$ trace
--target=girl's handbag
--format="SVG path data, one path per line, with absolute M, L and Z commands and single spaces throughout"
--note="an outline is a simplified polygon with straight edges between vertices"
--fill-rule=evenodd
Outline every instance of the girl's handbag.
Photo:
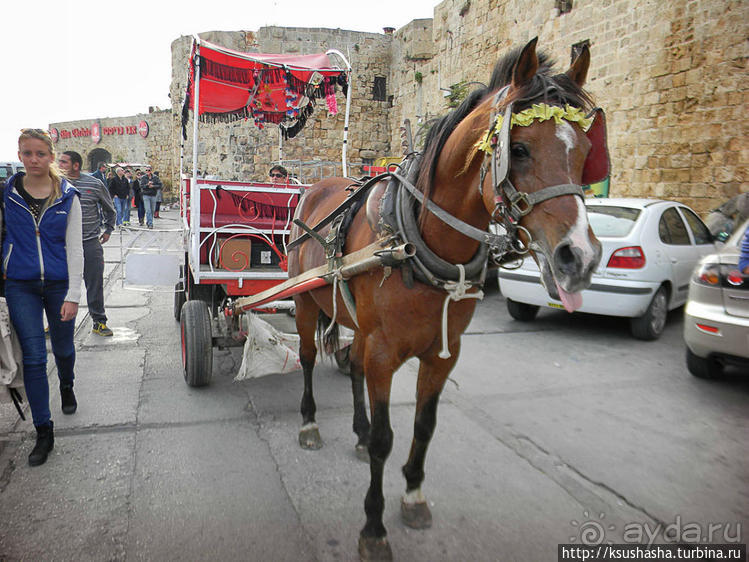
M 19 341 L 10 320 L 7 303 L 5 297 L 0 297 L 0 403 L 6 403 L 12 400 L 21 418 L 26 419 L 21 408 L 25 394 L 23 379 L 23 367 L 22 352 Z

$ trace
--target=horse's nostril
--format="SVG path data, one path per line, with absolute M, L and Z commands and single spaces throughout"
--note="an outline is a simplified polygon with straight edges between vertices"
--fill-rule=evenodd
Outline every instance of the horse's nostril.
M 555 265 L 560 272 L 570 275 L 575 273 L 578 269 L 580 262 L 578 255 L 579 251 L 575 251 L 570 244 L 566 243 L 558 246 L 554 256 Z

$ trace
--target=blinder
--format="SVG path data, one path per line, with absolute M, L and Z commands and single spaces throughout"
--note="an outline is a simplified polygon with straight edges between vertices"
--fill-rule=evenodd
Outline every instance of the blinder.
M 591 143 L 591 148 L 585 160 L 582 177 L 582 181 L 583 185 L 590 185 L 604 180 L 610 173 L 610 162 L 607 144 L 607 132 L 605 114 L 602 108 L 594 108 L 587 117 L 593 116 L 593 122 L 585 133 Z

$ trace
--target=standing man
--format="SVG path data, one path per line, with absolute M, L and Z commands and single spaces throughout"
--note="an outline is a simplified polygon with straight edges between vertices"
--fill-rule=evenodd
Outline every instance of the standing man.
M 106 162 L 101 161 L 97 165 L 97 170 L 91 175 L 96 178 L 100 180 L 105 186 L 107 185 L 106 170 L 107 169 Z
M 158 190 L 162 188 L 162 183 L 158 176 L 154 175 L 151 166 L 147 166 L 145 172 L 140 181 L 142 197 L 143 198 L 146 215 L 147 228 L 153 229 L 153 221 L 157 198 Z
M 91 175 L 81 174 L 82 159 L 79 153 L 72 151 L 67 151 L 58 157 L 58 164 L 68 180 L 79 190 L 82 213 L 83 263 L 83 276 L 86 288 L 89 313 L 93 322 L 93 333 L 107 337 L 112 336 L 113 332 L 106 325 L 107 319 L 104 306 L 103 283 L 104 261 L 102 243 L 106 243 L 115 227 L 116 214 L 112 200 L 105 184 Z M 105 231 L 101 234 L 100 223 L 103 214 Z
M 123 169 L 118 166 L 115 171 L 115 175 L 109 180 L 108 185 L 109 192 L 113 199 L 116 212 L 116 226 L 121 227 L 124 221 L 125 215 L 127 211 L 128 198 L 130 190 L 129 183 L 125 177 Z
M 123 221 L 123 225 L 130 226 L 130 219 L 131 207 L 133 199 L 135 195 L 135 181 L 133 177 L 132 172 L 129 168 L 125 172 L 125 177 L 128 183 L 128 195 L 126 209 L 124 213 Z
M 135 205 L 137 209 L 137 213 L 140 227 L 144 225 L 145 210 L 142 195 L 142 190 L 140 184 L 140 180 L 142 176 L 142 172 L 138 169 L 135 174 L 135 178 L 133 184 L 134 197 L 135 201 Z

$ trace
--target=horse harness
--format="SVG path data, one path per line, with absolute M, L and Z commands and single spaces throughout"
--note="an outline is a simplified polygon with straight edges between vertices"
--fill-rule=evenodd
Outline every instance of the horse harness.
M 491 113 L 488 135 L 493 150 L 485 156 L 481 168 L 478 186 L 479 193 L 483 195 L 483 186 L 487 173 L 491 171 L 495 206 L 490 219 L 505 230 L 505 234 L 495 234 L 487 230 L 481 230 L 459 219 L 424 197 L 423 193 L 414 185 L 420 169 L 421 155 L 413 152 L 407 155 L 395 171 L 389 171 L 365 180 L 353 180 L 348 189 L 352 193 L 335 209 L 312 229 L 297 218 L 293 221 L 306 232 L 287 245 L 289 250 L 309 238 L 313 238 L 323 245 L 331 272 L 340 266 L 347 231 L 354 217 L 364 204 L 372 188 L 381 181 L 390 179 L 379 205 L 378 229 L 388 235 L 387 241 L 391 243 L 411 243 L 416 249 L 416 254 L 401 264 L 402 277 L 407 287 L 413 287 L 413 279 L 447 292 L 443 308 L 441 358 L 450 357 L 447 347 L 447 309 L 449 302 L 469 298 L 480 299 L 484 297 L 481 290 L 490 260 L 497 266 L 509 255 L 524 255 L 533 245 L 531 234 L 518 223 L 536 205 L 544 201 L 564 195 L 576 195 L 584 199 L 582 186 L 575 184 L 562 184 L 546 187 L 533 193 L 519 192 L 510 180 L 510 133 L 514 100 L 504 108 L 502 125 L 498 135 L 493 132 L 499 114 L 496 110 Z M 453 264 L 444 260 L 431 250 L 421 236 L 417 221 L 417 203 L 461 234 L 479 242 L 479 249 L 467 264 Z M 344 279 L 334 281 L 334 313 L 335 317 L 335 291 L 340 287 L 342 298 L 354 322 L 358 327 L 354 299 Z M 494 108 L 498 107 L 506 95 L 509 87 L 504 87 L 495 97 Z M 606 159 L 606 174 L 608 174 L 608 153 L 605 146 L 605 120 L 603 124 L 603 148 Z M 331 223 L 329 234 L 324 239 L 316 231 Z M 523 243 L 518 235 L 522 229 L 529 242 Z M 384 280 L 390 273 L 390 268 L 386 268 Z M 467 292 L 477 286 L 477 291 Z

